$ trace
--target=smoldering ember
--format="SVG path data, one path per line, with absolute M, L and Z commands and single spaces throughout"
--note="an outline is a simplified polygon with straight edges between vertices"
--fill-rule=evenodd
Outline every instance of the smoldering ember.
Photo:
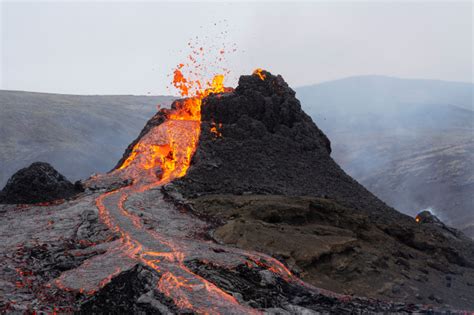
M 152 313 L 244 314 L 253 313 L 284 314 L 414 312 L 431 314 L 444 312 L 465 313 L 474 309 L 474 242 L 428 213 L 421 214 L 416 220 L 389 207 L 344 172 L 331 157 L 331 141 L 302 110 L 293 90 L 279 77 L 258 68 L 252 75 L 241 76 L 236 89 L 223 88 L 223 77 L 216 76 L 209 88 L 193 94 L 185 94 L 186 81 L 175 71 L 175 82 L 186 98 L 176 100 L 170 109 L 162 109 L 152 117 L 112 171 L 73 184 L 46 163 L 36 163 L 12 176 L 1 195 L 0 218 L 0 312 L 145 314 Z

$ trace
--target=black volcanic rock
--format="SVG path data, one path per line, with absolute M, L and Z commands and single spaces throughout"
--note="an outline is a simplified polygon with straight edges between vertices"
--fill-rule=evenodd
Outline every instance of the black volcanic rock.
M 83 189 L 79 183 L 73 184 L 57 171 L 49 164 L 44 162 L 36 162 L 27 167 L 19 170 L 10 178 L 0 194 L 0 202 L 3 203 L 17 204 L 22 203 L 26 204 L 53 201 L 53 200 L 69 198 L 75 195 Z

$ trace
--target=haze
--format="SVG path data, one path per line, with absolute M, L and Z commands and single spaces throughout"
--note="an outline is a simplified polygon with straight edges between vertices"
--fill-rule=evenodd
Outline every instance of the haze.
M 291 86 L 301 86 L 354 75 L 379 74 L 407 78 L 422 78 L 472 82 L 472 2 L 328 2 L 307 3 L 216 3 L 212 2 L 192 3 L 96 3 L 84 2 L 26 3 L 1 2 L 1 68 L 0 89 L 6 89 L 78 94 L 170 94 L 168 76 L 175 65 L 185 60 L 188 53 L 187 44 L 190 38 L 200 37 L 207 47 L 216 50 L 223 44 L 237 46 L 237 51 L 228 56 L 228 67 L 233 71 L 226 84 L 233 86 L 238 75 L 250 72 L 258 66 L 283 75 Z

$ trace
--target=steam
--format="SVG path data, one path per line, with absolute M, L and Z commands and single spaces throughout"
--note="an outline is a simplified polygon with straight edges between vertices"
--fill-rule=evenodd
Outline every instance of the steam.
M 474 118 L 472 108 L 473 84 L 422 80 L 407 80 L 377 76 L 364 76 L 345 79 L 297 89 L 297 95 L 305 110 L 329 137 L 333 150 L 332 156 L 346 172 L 388 204 L 396 209 L 414 217 L 422 209 L 428 209 L 446 223 L 461 226 L 469 221 L 474 222 L 472 192 L 474 188 L 474 169 L 470 163 L 474 158 L 474 142 L 472 138 Z

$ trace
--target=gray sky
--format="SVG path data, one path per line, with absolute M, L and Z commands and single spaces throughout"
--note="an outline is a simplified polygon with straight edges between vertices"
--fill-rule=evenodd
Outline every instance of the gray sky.
M 258 3 L 174 2 L 124 2 L 120 3 L 64 2 L 1 2 L 1 72 L 0 89 L 6 89 L 81 94 L 168 94 L 169 76 L 174 66 L 187 58 L 189 40 L 197 35 L 205 48 L 217 50 L 224 44 L 228 47 L 235 44 L 238 51 L 227 55 L 227 66 L 233 71 L 226 84 L 233 86 L 238 75 L 249 73 L 258 66 L 280 74 L 293 86 L 307 85 L 354 75 L 377 74 L 409 78 L 423 78 L 473 82 L 472 2 L 410 2 L 344 2 L 326 1 L 299 3 L 282 3 L 262 2 Z

